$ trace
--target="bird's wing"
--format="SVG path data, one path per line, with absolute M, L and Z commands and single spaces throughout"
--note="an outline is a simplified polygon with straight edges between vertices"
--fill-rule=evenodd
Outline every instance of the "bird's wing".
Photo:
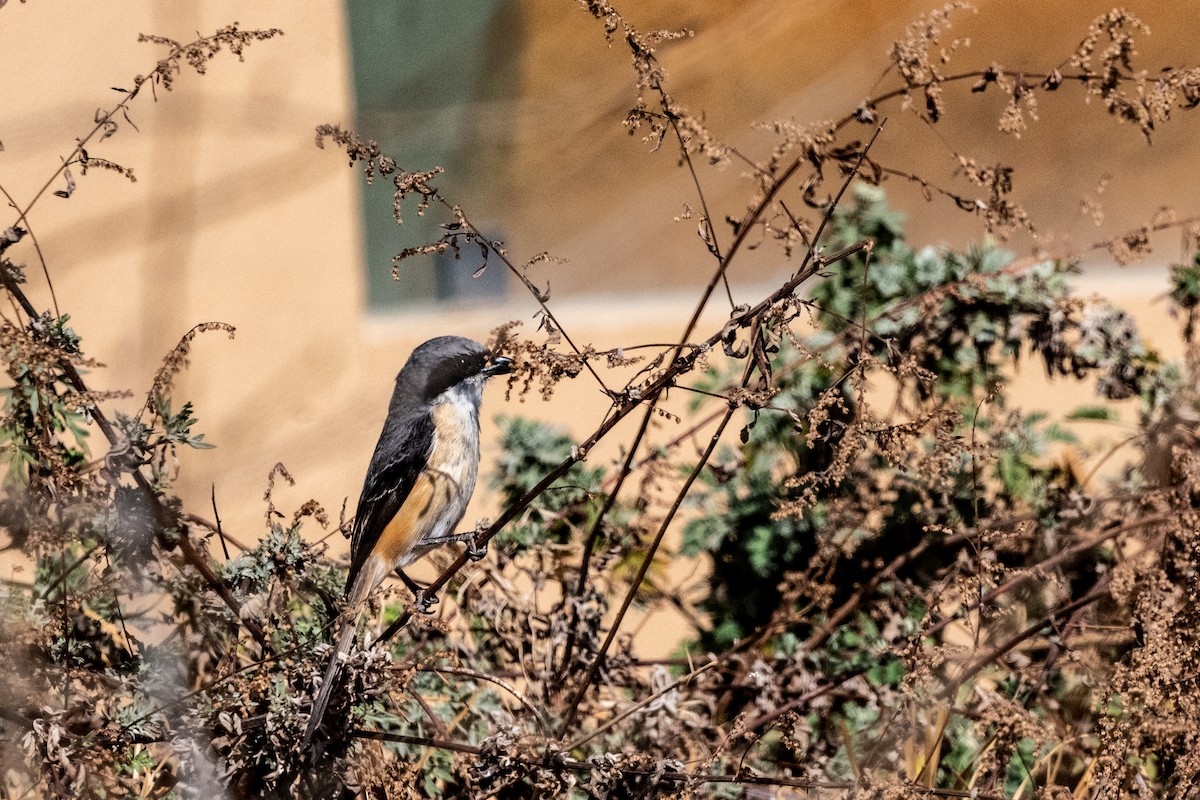
M 409 495 L 417 479 L 426 466 L 434 441 L 434 423 L 430 414 L 419 414 L 393 423 L 385 429 L 375 450 L 358 504 L 351 540 L 352 560 L 346 583 L 346 593 L 351 592 L 359 573 L 374 549 L 382 532 L 393 519 Z
M 430 414 L 415 414 L 388 420 L 376 447 L 358 504 L 351 540 L 352 561 L 346 584 L 346 593 L 352 603 L 355 599 L 355 583 L 383 531 L 402 506 L 427 463 L 434 441 L 434 424 Z M 353 616 L 343 620 L 322 684 L 315 698 L 301 745 L 301 752 L 306 752 L 314 740 L 338 681 L 342 656 L 351 648 L 355 628 Z M 372 587 L 359 589 L 358 600 Z

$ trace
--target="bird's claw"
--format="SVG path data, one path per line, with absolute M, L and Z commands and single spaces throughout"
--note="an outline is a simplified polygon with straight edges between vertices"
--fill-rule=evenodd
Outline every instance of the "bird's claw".
M 480 543 L 472 537 L 467 543 L 467 549 L 466 554 L 472 562 L 477 562 L 483 559 L 486 555 L 488 551 L 488 545 L 487 541 Z
M 416 604 L 418 612 L 425 615 L 433 615 L 432 607 L 438 603 L 439 599 L 436 593 L 431 593 L 426 590 L 421 590 L 416 599 Z

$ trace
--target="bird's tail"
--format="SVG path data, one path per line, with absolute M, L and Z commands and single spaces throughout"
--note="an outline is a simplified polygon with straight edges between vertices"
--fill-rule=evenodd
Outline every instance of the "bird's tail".
M 335 647 L 331 655 L 318 693 L 314 700 L 306 729 L 301 744 L 301 752 L 307 752 L 323 719 L 339 676 L 343 656 L 349 649 L 355 633 L 355 619 L 349 618 L 342 622 Z
M 300 745 L 301 754 L 308 752 L 320 727 L 332 696 L 333 692 L 337 685 L 344 655 L 348 652 L 353 641 L 356 628 L 357 614 L 362 602 L 375 584 L 378 570 L 372 562 L 367 569 L 360 572 L 347 596 L 343 620 L 318 693 L 314 700 L 306 729 Z

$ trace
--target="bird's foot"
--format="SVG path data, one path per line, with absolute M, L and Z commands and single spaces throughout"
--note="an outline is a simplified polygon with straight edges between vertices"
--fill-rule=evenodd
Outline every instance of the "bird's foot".
M 407 587 L 412 593 L 415 599 L 415 604 L 419 613 L 428 615 L 432 614 L 431 607 L 439 602 L 437 595 L 412 579 L 402 569 L 397 568 L 396 573 Z
M 417 593 L 416 600 L 417 611 L 423 615 L 433 615 L 432 607 L 438 603 L 439 599 L 436 593 L 432 593 L 424 588 Z
M 488 544 L 486 540 L 480 543 L 473 537 L 467 539 L 467 549 L 466 553 L 469 559 L 473 562 L 477 562 L 485 558 L 488 551 Z

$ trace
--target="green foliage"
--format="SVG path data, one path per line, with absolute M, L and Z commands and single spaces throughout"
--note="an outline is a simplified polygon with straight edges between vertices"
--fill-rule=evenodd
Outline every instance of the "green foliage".
M 162 444 L 167 446 L 184 445 L 196 449 L 209 449 L 215 446 L 204 441 L 204 434 L 192 434 L 191 429 L 198 421 L 193 415 L 193 411 L 191 402 L 185 402 L 180 408 L 178 412 L 172 412 L 170 400 L 156 395 L 155 400 L 155 413 L 162 422 Z
M 884 637 L 877 623 L 867 615 L 859 613 L 849 624 L 838 627 L 821 650 L 813 655 L 813 660 L 822 671 L 832 675 L 854 673 L 863 673 L 873 684 L 881 686 L 897 685 L 904 674 L 903 662 L 892 654 L 892 642 Z M 917 631 L 914 624 L 905 632 L 909 635 Z
M 64 366 L 80 361 L 80 337 L 67 325 L 69 315 L 55 317 L 48 312 L 30 321 L 25 331 L 18 331 L 6 323 L 0 333 L 0 355 L 5 362 L 10 384 L 0 390 L 4 409 L 0 417 L 0 445 L 7 453 L 7 481 L 24 484 L 65 479 L 67 470 L 87 460 L 88 417 L 86 411 L 88 401 L 77 392 Z
M 1045 459 L 1051 444 L 1075 442 L 1074 434 L 1039 413 L 1006 412 L 1005 370 L 1015 368 L 1029 352 L 1037 353 L 1050 376 L 1098 374 L 1101 393 L 1126 396 L 1139 389 L 1142 372 L 1123 369 L 1146 358 L 1139 339 L 1125 332 L 1106 338 L 1098 333 L 1125 319 L 1110 311 L 1078 319 L 1070 313 L 1069 267 L 1049 261 L 1019 272 L 1006 269 L 1012 257 L 991 247 L 973 247 L 965 253 L 914 250 L 905 243 L 900 219 L 876 188 L 859 186 L 851 206 L 833 215 L 834 248 L 869 239 L 875 243 L 869 258 L 859 254 L 829 269 L 812 290 L 817 329 L 798 347 L 783 346 L 775 357 L 771 410 L 752 413 L 753 430 L 737 451 L 725 448 L 693 497 L 697 513 L 684 528 L 682 553 L 711 555 L 710 593 L 701 605 L 714 621 L 701 644 L 722 650 L 765 623 L 778 604 L 785 577 L 808 566 L 830 539 L 844 508 L 884 484 L 889 500 L 875 530 L 856 526 L 836 532 L 835 546 L 887 561 L 908 549 L 927 526 L 971 525 L 977 516 L 1006 508 L 1046 509 L 1049 487 L 1062 476 Z M 851 384 L 862 358 L 869 357 L 890 367 L 897 405 L 910 408 L 933 407 L 953 417 L 938 424 L 950 426 L 940 437 L 930 430 L 910 441 L 914 452 L 897 462 L 878 455 L 867 456 L 842 479 L 813 484 L 804 477 L 823 474 L 837 463 L 839 448 L 868 436 L 850 429 L 863 397 Z M 987 442 L 994 454 L 985 470 L 966 452 L 950 458 L 948 437 L 961 443 Z M 946 456 L 935 473 L 910 466 L 940 451 Z M 823 404 L 833 410 L 814 427 L 806 412 Z M 835 573 L 838 598 L 858 581 Z M 931 575 L 946 564 L 936 559 L 922 562 L 921 573 Z M 731 379 L 729 373 L 712 376 L 707 385 L 715 388 Z M 804 497 L 803 510 L 790 512 L 788 506 Z
M 521 519 L 508 527 L 492 541 L 505 550 L 546 542 L 565 543 L 591 523 L 604 499 L 601 484 L 604 470 L 577 463 L 528 506 Z M 497 417 L 501 433 L 501 452 L 488 479 L 491 488 L 497 491 L 504 505 L 513 504 L 535 487 L 550 470 L 569 456 L 573 443 L 564 431 L 536 421 L 518 417 Z
M 211 449 L 216 446 L 206 441 L 204 433 L 193 433 L 192 429 L 198 422 L 191 402 L 185 402 L 175 412 L 171 399 L 154 391 L 147 406 L 152 410 L 148 423 L 143 421 L 143 413 L 133 417 L 121 413 L 117 414 L 116 425 L 123 435 L 126 445 L 119 456 L 125 465 L 146 465 L 150 467 L 155 489 L 164 490 L 173 482 L 178 465 L 177 450 L 182 446 L 200 450 Z
M 914 251 L 904 240 L 900 216 L 889 210 L 883 194 L 874 187 L 858 186 L 854 192 L 853 205 L 834 215 L 834 249 L 865 240 L 875 242 L 869 257 L 860 254 L 840 263 L 811 290 L 821 328 L 836 334 L 867 321 L 867 344 L 873 356 L 886 360 L 893 354 L 913 354 L 931 378 L 918 391 L 935 391 L 943 396 L 977 400 L 979 390 L 989 390 L 1002 380 L 1003 361 L 1017 362 L 1030 348 L 1042 356 L 1048 373 L 1063 374 L 1067 356 L 1061 308 L 1069 293 L 1070 265 L 1047 261 L 1016 273 L 1008 269 L 1013 256 L 991 246 L 973 246 L 963 253 L 925 248 Z
M 1195 324 L 1195 316 L 1200 305 L 1200 251 L 1198 251 L 1190 264 L 1180 264 L 1172 267 L 1170 296 L 1174 303 L 1186 313 L 1186 321 L 1183 333 L 1185 341 L 1191 342 L 1194 338 Z
M 1088 405 L 1080 406 L 1071 411 L 1065 418 L 1069 421 L 1093 421 L 1116 422 L 1118 418 L 1117 410 L 1108 406 Z

